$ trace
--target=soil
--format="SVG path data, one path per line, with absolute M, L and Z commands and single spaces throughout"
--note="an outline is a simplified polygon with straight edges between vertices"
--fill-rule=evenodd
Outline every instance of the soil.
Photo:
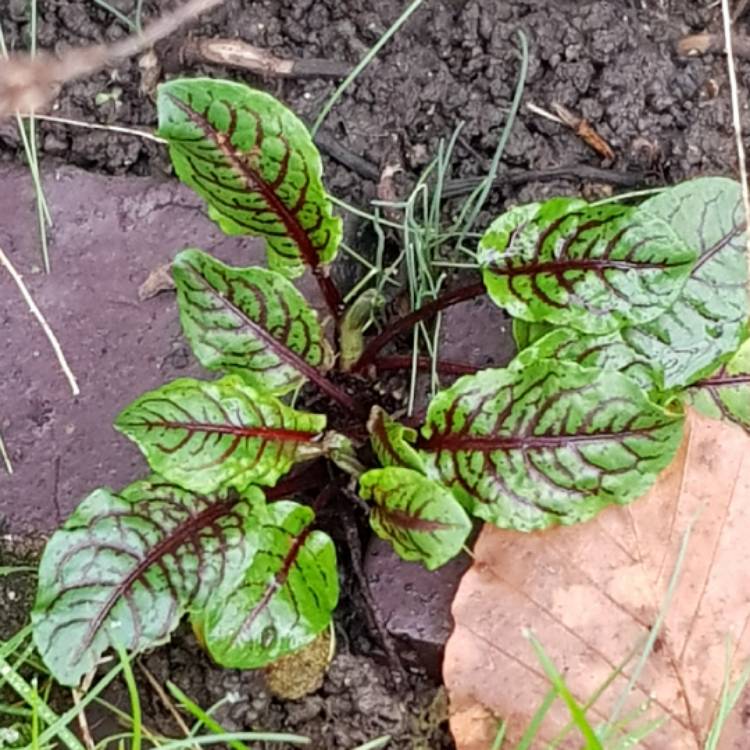
M 719 8 L 702 0 L 428 0 L 346 93 L 325 121 L 325 135 L 367 162 L 376 175 L 387 165 L 401 168 L 401 190 L 436 155 L 438 144 L 463 122 L 452 177 L 485 174 L 510 105 L 520 65 L 512 39 L 520 28 L 529 38 L 529 71 L 524 101 L 549 109 L 555 101 L 589 120 L 615 151 L 615 161 L 603 162 L 575 133 L 524 108 L 515 121 L 500 170 L 549 170 L 564 166 L 604 167 L 645 186 L 671 183 L 703 174 L 732 174 L 736 163 L 723 55 L 680 59 L 674 45 L 682 35 L 718 26 Z M 348 748 L 386 732 L 395 736 L 389 748 L 451 747 L 437 714 L 428 712 L 438 684 L 426 676 L 418 658 L 403 648 L 410 678 L 395 689 L 377 639 L 363 617 L 364 605 L 343 559 L 345 597 L 336 619 L 339 649 L 322 689 L 305 700 L 285 703 L 269 697 L 259 674 L 218 670 L 201 657 L 188 632 L 145 659 L 158 680 L 171 679 L 205 707 L 231 693 L 240 697 L 219 716 L 227 728 L 281 729 L 311 735 L 314 748 Z M 179 52 L 186 34 L 237 37 L 282 56 L 323 57 L 355 63 L 399 15 L 404 2 L 384 0 L 375 6 L 363 0 L 229 0 L 196 25 L 156 48 L 160 76 L 203 75 L 231 77 L 270 91 L 311 121 L 334 89 L 331 81 L 263 79 L 212 66 L 182 63 Z M 162 146 L 133 136 L 39 123 L 40 156 L 54 194 L 58 165 L 82 168 L 92 177 L 149 178 L 151 209 L 164 208 L 159 198 L 171 171 Z M 110 382 L 101 371 L 90 375 L 103 425 L 108 424 L 106 392 L 137 394 L 174 370 L 189 367 L 169 301 L 155 300 L 142 319 L 114 315 L 99 331 L 119 330 L 126 369 Z M 155 110 L 145 60 L 132 60 L 64 88 L 54 106 L 54 114 L 84 121 L 154 128 Z M 444 579 L 434 578 L 441 595 L 433 599 L 426 584 L 406 588 L 406 574 L 382 569 L 384 550 L 379 549 L 367 571 L 383 603 L 382 617 L 409 642 L 427 641 L 437 650 L 450 625 L 447 603 L 462 566 L 457 563 Z M 52 48 L 119 39 L 126 33 L 122 24 L 90 0 L 56 0 L 39 4 L 38 46 Z M 46 289 L 46 300 L 67 327 L 73 319 L 71 309 L 97 316 L 96 284 L 88 284 L 92 268 L 99 268 L 98 283 L 108 284 L 123 256 L 122 245 L 106 246 L 106 265 L 90 246 L 87 264 L 75 266 L 75 251 L 83 234 L 92 239 L 84 201 L 79 226 L 63 227 L 57 250 L 67 249 L 65 270 L 89 298 L 85 305 L 58 293 L 62 287 L 35 277 L 34 289 Z M 507 182 L 494 192 L 480 223 L 506 206 L 555 194 L 608 194 L 609 181 L 572 178 Z M 63 444 L 67 422 L 53 411 L 60 408 L 50 395 L 31 400 L 26 387 L 5 376 L 5 395 L 35 423 L 21 443 L 29 456 L 43 449 L 57 418 Z M 504 362 L 512 350 L 501 322 L 477 324 L 482 311 L 468 307 L 461 329 L 457 321 L 452 338 L 473 355 Z M 83 461 L 80 470 L 63 479 L 62 504 L 48 517 L 38 510 L 50 501 L 48 490 L 16 484 L 12 494 L 17 504 L 20 486 L 27 492 L 29 526 L 44 532 L 66 513 L 89 485 Z M 377 184 L 325 155 L 326 180 L 331 192 L 363 206 L 377 194 Z M 29 28 L 25 0 L 0 0 L 0 22 L 10 49 L 27 48 Z M 136 244 L 128 245 L 127 294 L 131 294 L 159 258 Z M 25 240 L 12 248 L 14 261 L 26 274 L 39 264 L 31 216 L 24 225 Z M 23 158 L 14 121 L 0 122 L 0 159 L 15 164 Z M 88 437 L 95 465 L 122 445 L 92 429 Z M 137 198 L 145 183 L 132 184 L 130 229 L 115 227 L 122 237 L 144 218 Z M 190 199 L 170 193 L 167 203 L 190 216 L 198 213 Z M 102 231 L 110 214 L 97 213 L 107 194 L 90 199 L 92 218 Z M 62 392 L 51 369 L 43 373 L 39 393 Z M 142 469 L 131 452 L 113 484 Z M 149 714 L 158 725 L 167 722 L 155 696 L 147 695 Z M 27 592 L 3 589 L 1 607 L 29 598 Z M 148 19 L 174 4 L 146 0 L 143 11 Z M 12 306 L 1 311 L 5 333 L 23 311 Z M 164 222 L 170 252 L 180 241 L 173 223 Z M 137 0 L 109 0 L 121 13 L 133 13 Z M 739 65 L 740 87 L 750 86 L 750 64 Z M 155 346 L 141 367 L 133 363 L 141 346 Z M 221 243 L 204 224 L 201 237 L 210 248 Z M 2 478 L 0 508 L 5 512 L 11 492 Z M 16 235 L 10 223 L 0 227 L 0 243 Z M 38 482 L 56 470 L 39 462 Z M 10 171 L 2 171 L 2 191 L 8 190 Z M 366 243 L 351 223 L 352 241 Z M 31 195 L 27 183 L 25 198 L 31 211 Z M 95 356 L 94 339 L 86 356 Z

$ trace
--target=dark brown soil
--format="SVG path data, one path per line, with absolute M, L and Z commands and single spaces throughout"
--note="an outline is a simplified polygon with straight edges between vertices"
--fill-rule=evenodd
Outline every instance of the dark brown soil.
M 723 56 L 679 59 L 673 49 L 682 34 L 718 26 L 718 7 L 700 0 L 427 0 L 422 7 L 343 97 L 326 121 L 325 133 L 379 171 L 387 164 L 403 166 L 405 184 L 435 155 L 438 143 L 463 121 L 453 178 L 485 173 L 506 117 L 520 66 L 512 38 L 519 28 L 530 38 L 529 75 L 524 101 L 549 109 L 553 100 L 589 119 L 615 150 L 616 161 L 604 164 L 573 132 L 522 108 L 502 161 L 502 170 L 543 170 L 580 165 L 610 168 L 646 185 L 671 183 L 700 174 L 730 174 L 736 166 Z M 391 749 L 451 747 L 449 739 L 427 710 L 437 689 L 405 651 L 411 674 L 408 684 L 394 689 L 377 640 L 362 617 L 364 606 L 342 549 L 345 598 L 337 616 L 338 654 L 321 691 L 302 701 L 286 703 L 270 698 L 258 674 L 218 670 L 201 657 L 189 633 L 145 659 L 159 680 L 171 679 L 205 707 L 229 695 L 238 698 L 219 713 L 226 727 L 294 731 L 312 736 L 314 748 L 345 749 L 384 733 L 394 734 Z M 369 3 L 364 0 L 229 0 L 188 32 L 205 36 L 236 36 L 281 55 L 336 58 L 354 64 L 379 37 L 406 4 L 398 0 Z M 20 413 L 35 426 L 10 435 L 19 469 L 38 483 L 54 482 L 54 516 L 44 517 L 50 497 L 29 497 L 28 526 L 46 530 L 71 509 L 86 485 L 80 473 L 56 478 L 56 463 L 24 465 L 24 456 L 47 450 L 52 428 L 63 430 L 52 445 L 64 446 L 65 409 L 51 397 L 60 374 L 50 366 L 37 382 L 14 380 L 22 364 L 8 346 L 0 355 L 10 405 L 0 403 L 0 415 Z M 94 393 L 110 391 L 110 404 L 124 401 L 189 364 L 169 301 L 156 300 L 148 309 L 93 325 L 94 332 L 109 338 L 120 324 L 125 371 L 86 373 Z M 61 163 L 98 173 L 166 179 L 171 171 L 163 149 L 155 143 L 130 136 L 40 123 L 40 159 L 50 169 Z M 137 59 L 64 87 L 53 113 L 85 121 L 154 128 L 156 112 Z M 128 245 L 128 263 L 122 264 L 123 248 L 114 243 L 98 260 L 89 240 L 82 267 L 75 264 L 76 234 L 91 224 L 82 214 L 78 226 L 63 227 L 64 271 L 90 300 L 74 302 L 61 295 L 61 282 L 36 282 L 59 320 L 70 321 L 70 310 L 112 314 L 96 303 L 97 286 L 111 281 L 101 259 L 128 269 L 127 294 L 132 293 L 147 271 L 167 257 Z M 400 636 L 437 647 L 450 626 L 446 609 L 459 564 L 434 598 L 422 582 L 411 590 L 380 568 L 382 561 L 368 568 L 384 602 L 383 615 Z M 56 0 L 40 4 L 39 46 L 60 49 L 70 45 L 119 39 L 124 26 L 90 0 Z M 184 34 L 157 49 L 162 75 L 225 75 L 271 91 L 311 121 L 334 88 L 330 81 L 265 80 L 214 67 L 182 64 L 178 53 Z M 602 187 L 578 178 L 508 183 L 493 194 L 490 209 L 556 194 L 600 192 Z M 362 205 L 375 195 L 377 183 L 326 157 L 326 177 L 331 192 Z M 469 314 L 460 330 L 488 335 L 484 344 L 453 337 L 460 346 L 502 362 L 509 352 L 507 332 L 496 325 L 477 326 Z M 27 3 L 22 0 L 0 0 L 0 20 L 9 48 L 22 49 L 28 45 Z M 16 163 L 22 156 L 14 121 L 0 122 L 0 159 Z M 91 454 L 104 463 L 100 450 L 118 451 L 101 402 L 102 427 L 88 433 Z M 39 262 L 33 240 L 9 248 L 20 269 L 27 273 Z M 16 302 L 0 310 L 0 334 L 15 327 L 24 312 Z M 148 694 L 147 712 L 157 729 L 171 729 L 155 696 Z M 132 451 L 122 471 L 101 481 L 119 484 L 142 468 Z M 194 239 L 170 223 L 165 254 Z M 0 510 L 19 500 L 20 485 L 0 484 Z M 116 216 L 138 218 L 140 184 L 133 184 L 130 202 Z M 196 207 L 167 189 L 170 207 L 191 215 Z M 73 356 L 93 357 L 97 339 L 89 338 Z M 145 1 L 147 19 L 174 3 Z M 91 198 L 91 219 L 105 225 L 110 219 Z M 110 0 L 122 13 L 132 13 L 137 0 Z M 154 211 L 163 210 L 157 185 L 147 197 Z M 742 90 L 750 86 L 750 65 L 739 65 Z M 139 345 L 149 348 L 146 361 L 127 360 Z M 203 225 L 201 238 L 211 247 L 220 241 Z M 17 234 L 0 225 L 0 245 Z M 3 607 L 23 594 L 2 595 Z M 386 587 L 397 592 L 386 602 Z M 3 176 L 0 191 L 11 189 Z
M 486 168 L 510 102 L 519 65 L 512 40 L 517 28 L 526 32 L 530 42 L 530 70 L 525 100 L 547 108 L 554 100 L 590 119 L 618 154 L 615 169 L 643 171 L 651 181 L 671 183 L 696 174 L 731 171 L 734 161 L 723 55 L 678 60 L 674 50 L 676 40 L 685 33 L 718 25 L 718 8 L 701 0 L 560 0 L 428 0 L 355 83 L 328 117 L 326 128 L 340 143 L 378 167 L 395 160 L 414 172 L 434 156 L 439 138 L 447 138 L 459 122 L 464 122 L 456 169 L 457 175 L 481 173 Z M 281 55 L 358 61 L 398 15 L 404 4 L 396 0 L 384 0 L 375 7 L 364 0 L 267 0 L 260 2 L 229 0 L 189 32 L 203 36 L 235 36 Z M 91 78 L 66 86 L 56 106 L 56 114 L 88 121 L 154 127 L 154 103 L 141 93 L 142 70 L 134 59 Z M 114 173 L 161 174 L 169 168 L 158 144 L 109 133 L 93 133 L 64 126 L 42 124 L 42 153 L 81 167 Z M 571 132 L 524 109 L 516 124 L 503 161 L 506 167 L 545 169 L 573 163 L 598 164 L 597 157 Z M 92 2 L 60 0 L 40 4 L 39 45 L 61 49 L 68 45 L 118 39 L 125 33 L 122 24 Z M 265 80 L 214 67 L 180 64 L 178 38 L 158 50 L 165 75 L 228 75 L 272 91 L 308 120 L 314 117 L 334 87 L 330 81 Z M 3 29 L 10 48 L 26 47 L 28 31 L 24 1 L 1 0 Z M 353 198 L 372 194 L 373 186 L 339 165 L 329 165 L 327 176 L 332 192 Z M 577 183 L 559 182 L 506 191 L 502 198 L 516 200 L 575 189 Z M 0 141 L 6 156 L 15 157 L 19 146 L 13 123 L 4 123 Z M 145 2 L 147 19 L 171 3 Z M 132 13 L 136 0 L 112 0 L 123 13 Z M 741 85 L 750 80 L 750 65 L 740 66 Z

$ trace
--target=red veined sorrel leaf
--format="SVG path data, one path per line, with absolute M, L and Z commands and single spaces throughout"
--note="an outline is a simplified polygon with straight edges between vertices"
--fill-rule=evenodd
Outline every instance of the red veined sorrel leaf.
M 250 484 L 272 485 L 298 460 L 313 457 L 326 421 L 326 416 L 295 411 L 272 396 L 253 389 L 235 375 L 213 382 L 179 379 L 139 397 L 117 417 L 114 427 L 138 444 L 153 470 L 170 480 L 197 492 L 211 492 L 218 488 L 233 486 L 241 489 Z
M 283 501 L 265 506 L 257 515 L 259 524 L 254 531 L 252 543 L 257 552 L 241 581 L 220 585 L 210 600 L 207 610 L 194 616 L 194 622 L 203 635 L 209 652 L 218 663 L 231 668 L 259 668 L 308 644 L 329 624 L 338 600 L 339 591 L 335 547 L 326 533 L 309 529 L 315 514 L 310 507 Z
M 647 391 L 660 387 L 663 381 L 663 373 L 658 363 L 650 360 L 624 340 L 620 331 L 600 335 L 584 334 L 569 328 L 556 328 L 535 341 L 517 355 L 508 367 L 526 367 L 540 360 L 571 360 L 583 366 L 615 371 L 623 373 Z
M 427 474 L 449 486 L 460 500 L 479 517 L 503 527 L 528 531 L 560 523 L 569 524 L 586 520 L 609 503 L 625 503 L 643 494 L 672 459 L 680 441 L 684 417 L 653 404 L 633 381 L 618 373 L 582 367 L 572 362 L 546 360 L 521 368 L 490 370 L 462 378 L 431 401 L 420 446 L 426 462 Z
M 665 369 L 665 388 L 683 387 L 709 375 L 735 352 L 744 338 L 748 313 L 747 290 L 748 271 L 746 253 L 747 239 L 741 188 L 737 182 L 723 178 L 702 178 L 678 185 L 645 202 L 641 208 L 668 220 L 682 241 L 697 251 L 699 258 L 678 296 L 664 313 L 654 320 L 623 331 L 626 341 Z
M 282 104 L 267 94 L 237 83 L 207 79 L 184 79 L 161 84 L 158 89 L 159 135 L 167 139 L 177 176 L 208 202 L 211 215 L 228 234 L 249 234 L 264 237 L 267 243 L 270 267 L 294 278 L 302 273 L 305 265 L 315 268 L 331 262 L 335 256 L 342 232 L 340 219 L 332 215 L 331 205 L 322 185 L 322 169 L 320 157 L 304 124 Z
M 738 423 L 750 434 L 750 340 L 747 340 L 729 362 L 721 367 L 709 377 L 699 381 L 685 391 L 685 400 L 694 406 L 697 411 L 711 417 Z
M 495 220 L 480 241 L 478 256 L 487 290 L 491 298 L 515 317 L 534 322 L 548 322 L 592 333 L 605 333 L 627 325 L 652 320 L 662 313 L 677 296 L 697 257 L 697 249 L 687 245 L 665 220 L 643 209 L 611 204 L 595 206 L 578 199 L 556 198 L 544 203 L 529 204 L 512 209 Z
M 417 441 L 417 431 L 390 418 L 386 412 L 379 406 L 373 406 L 367 425 L 373 450 L 380 463 L 384 466 L 398 466 L 410 468 L 423 473 L 423 463 L 419 454 L 412 444 Z
M 50 672 L 61 684 L 74 685 L 93 668 L 108 647 L 119 644 L 135 654 L 166 640 L 188 608 L 203 608 L 211 592 L 222 582 L 230 585 L 241 577 L 253 552 L 248 542 L 248 530 L 253 527 L 252 504 L 263 505 L 262 491 L 252 487 L 241 497 L 222 494 L 203 498 L 155 476 L 135 483 L 118 494 L 106 489 L 98 489 L 83 501 L 63 527 L 51 536 L 40 563 L 38 591 L 32 616 L 35 643 Z
M 360 477 L 359 483 L 361 499 L 374 501 L 370 517 L 371 526 L 378 536 L 390 542 L 399 556 L 406 560 L 421 562 L 428 570 L 434 570 L 447 562 L 460 552 L 471 530 L 471 520 L 449 489 L 411 469 L 393 466 L 387 468 L 370 470 Z
M 309 307 L 304 298 L 287 279 L 275 272 L 259 268 L 232 268 L 195 249 L 180 252 L 173 264 L 173 269 L 183 330 L 200 362 L 209 369 L 234 372 L 251 385 L 270 393 L 283 394 L 293 389 L 315 374 L 315 368 L 325 371 L 331 368 L 333 355 L 314 311 Z

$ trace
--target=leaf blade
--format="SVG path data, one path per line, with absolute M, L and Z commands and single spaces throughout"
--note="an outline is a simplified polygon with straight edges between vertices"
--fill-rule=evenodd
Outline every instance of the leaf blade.
M 197 492 L 209 492 L 226 487 L 241 489 L 250 484 L 273 485 L 298 460 L 310 458 L 317 451 L 320 436 L 326 424 L 326 416 L 295 411 L 272 396 L 257 391 L 236 376 L 228 376 L 212 383 L 183 378 L 141 396 L 122 411 L 115 421 L 115 428 L 137 444 L 154 470 L 174 482 Z
M 205 614 L 199 616 L 209 652 L 221 665 L 237 668 L 259 668 L 310 643 L 328 625 L 338 600 L 339 591 L 335 548 L 330 538 L 324 533 L 310 529 L 315 514 L 311 508 L 291 502 L 281 501 L 265 507 L 254 537 L 254 545 L 258 552 L 240 582 L 234 585 L 220 586 L 210 601 Z
M 190 606 L 202 607 L 219 580 L 232 581 L 242 576 L 250 552 L 243 532 L 250 522 L 251 503 L 262 502 L 262 493 L 254 488 L 240 499 L 225 494 L 206 498 L 184 490 L 155 476 L 133 484 L 118 494 L 105 489 L 96 490 L 82 502 L 65 525 L 51 537 L 40 564 L 38 593 L 32 616 L 35 643 L 51 672 L 61 684 L 72 685 L 94 667 L 106 649 L 118 643 L 136 654 L 165 640 Z
M 684 418 L 652 403 L 635 383 L 619 373 L 584 368 L 572 362 L 542 361 L 524 369 L 488 370 L 461 379 L 431 400 L 420 446 L 429 476 L 448 486 L 475 515 L 501 527 L 527 531 L 587 520 L 608 504 L 628 502 L 644 492 L 675 454 L 681 437 Z
M 332 365 L 333 355 L 316 315 L 293 285 L 280 274 L 260 268 L 233 269 L 199 250 L 189 249 L 178 254 L 172 265 L 183 331 L 199 361 L 205 368 L 236 373 L 252 386 L 280 396 L 301 385 L 308 378 L 311 369 L 318 368 L 325 373 Z
M 666 222 L 655 215 L 617 204 L 591 205 L 579 199 L 556 198 L 546 202 L 517 207 L 495 219 L 479 243 L 478 256 L 484 282 L 491 299 L 515 317 L 531 322 L 545 322 L 572 327 L 588 333 L 606 333 L 629 324 L 652 320 L 662 313 L 677 296 L 697 257 L 697 251 L 685 245 Z
M 582 366 L 620 372 L 627 376 L 645 390 L 661 389 L 663 381 L 663 373 L 660 366 L 647 358 L 624 339 L 620 331 L 600 335 L 584 334 L 569 328 L 557 328 L 532 342 L 510 363 L 509 367 L 527 367 L 540 360 L 570 360 Z
M 159 134 L 168 141 L 173 164 L 180 179 L 208 202 L 212 217 L 227 234 L 250 234 L 266 238 L 270 267 L 289 277 L 299 276 L 306 265 L 314 269 L 331 262 L 336 255 L 342 232 L 340 219 L 333 216 L 331 204 L 322 185 L 322 166 L 320 157 L 304 124 L 284 106 L 267 94 L 236 83 L 206 79 L 178 79 L 160 85 L 158 90 Z
M 360 494 L 363 500 L 373 502 L 370 518 L 371 527 L 380 538 L 389 541 L 402 559 L 421 563 L 429 570 L 434 570 L 446 563 L 460 552 L 471 530 L 471 521 L 461 505 L 447 488 L 411 469 L 399 467 L 369 470 L 360 477 Z
M 699 257 L 684 286 L 667 311 L 654 320 L 625 330 L 623 334 L 630 344 L 665 367 L 665 388 L 684 387 L 709 374 L 738 348 L 743 338 L 748 314 L 746 292 L 747 277 L 746 230 L 740 185 L 734 181 L 723 178 L 702 178 L 683 183 L 645 202 L 642 210 L 667 218 L 683 241 L 696 248 Z
M 701 413 L 712 418 L 733 422 L 743 427 L 745 431 L 750 432 L 750 340 L 746 340 L 731 360 L 709 377 L 700 380 L 686 390 L 684 396 L 685 400 Z

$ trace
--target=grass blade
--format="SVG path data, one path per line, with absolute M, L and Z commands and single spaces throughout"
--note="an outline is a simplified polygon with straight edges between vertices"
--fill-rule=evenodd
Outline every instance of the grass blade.
M 602 744 L 588 721 L 584 712 L 568 688 L 554 664 L 544 650 L 540 642 L 529 632 L 527 636 L 547 677 L 552 684 L 556 691 L 566 704 L 575 723 L 586 743 L 585 750 L 604 750 Z

